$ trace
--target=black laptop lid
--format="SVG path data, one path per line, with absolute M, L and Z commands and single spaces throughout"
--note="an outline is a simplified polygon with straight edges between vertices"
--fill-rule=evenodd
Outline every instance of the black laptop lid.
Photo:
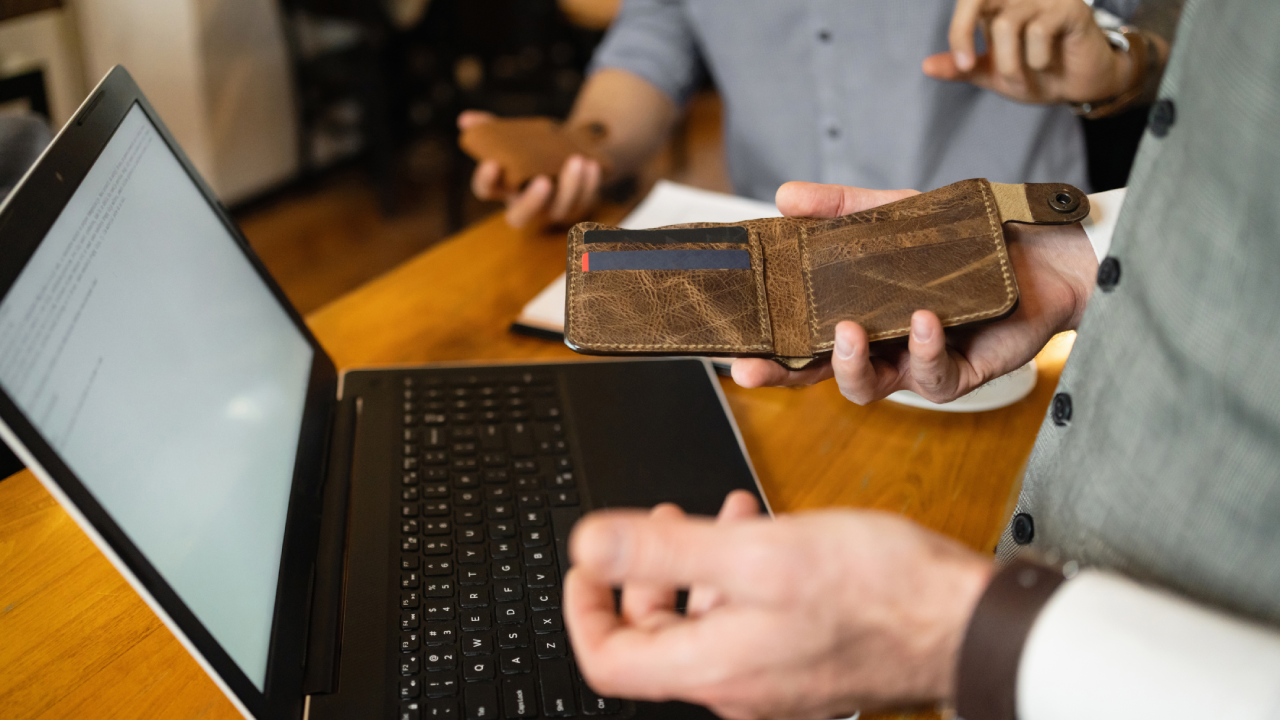
M 241 708 L 258 717 L 299 716 L 302 626 L 314 539 L 321 439 L 333 397 L 333 367 L 158 121 L 124 70 L 113 70 L 7 204 L 0 219 L 0 409 L 6 435 L 111 557 Z

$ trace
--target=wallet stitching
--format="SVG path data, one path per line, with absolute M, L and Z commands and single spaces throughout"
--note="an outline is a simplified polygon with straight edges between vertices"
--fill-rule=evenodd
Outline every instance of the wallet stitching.
M 983 196 L 984 205 L 992 231 L 991 237 L 999 260 L 1006 289 L 1006 305 L 1013 299 L 1013 287 L 1011 282 L 1006 253 L 1002 245 L 1002 233 L 992 209 L 989 183 L 984 183 L 980 186 Z M 885 331 L 868 336 L 868 342 L 887 337 L 895 336 L 911 329 L 909 325 L 904 327 Z M 952 318 L 952 323 L 992 315 L 991 311 L 982 311 Z M 817 336 L 816 307 L 811 286 L 810 295 L 814 332 Z M 817 346 L 820 351 L 834 347 L 834 338 Z M 810 271 L 807 252 L 804 257 L 807 275 Z
M 691 350 L 734 350 L 738 351 L 765 350 L 770 346 L 763 343 L 751 345 L 716 344 L 684 345 L 670 343 L 666 344 L 637 344 L 578 342 L 579 347 L 597 349 L 604 348 L 627 349 L 661 349 L 686 351 Z M 580 262 L 571 263 L 570 272 L 574 293 L 581 293 L 581 274 Z M 578 259 L 578 251 L 582 250 L 584 232 L 575 231 L 573 240 L 574 258 Z M 566 331 L 572 324 L 572 319 L 574 303 L 567 302 Z M 770 337 L 764 325 L 763 311 L 758 316 L 761 336 Z M 757 268 L 753 257 L 753 275 L 756 275 L 757 284 L 758 304 L 762 277 L 754 272 Z

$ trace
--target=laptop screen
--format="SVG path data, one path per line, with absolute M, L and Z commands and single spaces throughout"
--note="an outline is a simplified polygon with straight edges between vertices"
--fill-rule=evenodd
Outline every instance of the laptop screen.
M 287 510 L 313 351 L 143 111 L 134 104 L 0 305 L 0 385 L 259 690 L 264 688 Z

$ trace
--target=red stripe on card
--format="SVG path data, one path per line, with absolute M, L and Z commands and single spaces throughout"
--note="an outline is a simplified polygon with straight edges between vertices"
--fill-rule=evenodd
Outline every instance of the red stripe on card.
M 589 272 L 589 257 L 590 253 L 584 253 L 582 257 L 582 272 Z

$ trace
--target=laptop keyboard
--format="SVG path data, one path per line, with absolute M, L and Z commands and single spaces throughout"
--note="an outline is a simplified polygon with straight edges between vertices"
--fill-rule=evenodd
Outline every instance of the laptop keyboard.
M 598 696 L 579 678 L 561 616 L 561 580 L 567 561 L 568 532 L 581 513 L 570 450 L 573 434 L 561 412 L 561 397 L 554 374 L 532 371 L 490 376 L 436 371 L 403 376 L 403 471 L 397 522 L 401 548 L 396 632 L 399 636 L 398 720 L 473 720 L 616 715 L 624 710 L 621 701 Z

